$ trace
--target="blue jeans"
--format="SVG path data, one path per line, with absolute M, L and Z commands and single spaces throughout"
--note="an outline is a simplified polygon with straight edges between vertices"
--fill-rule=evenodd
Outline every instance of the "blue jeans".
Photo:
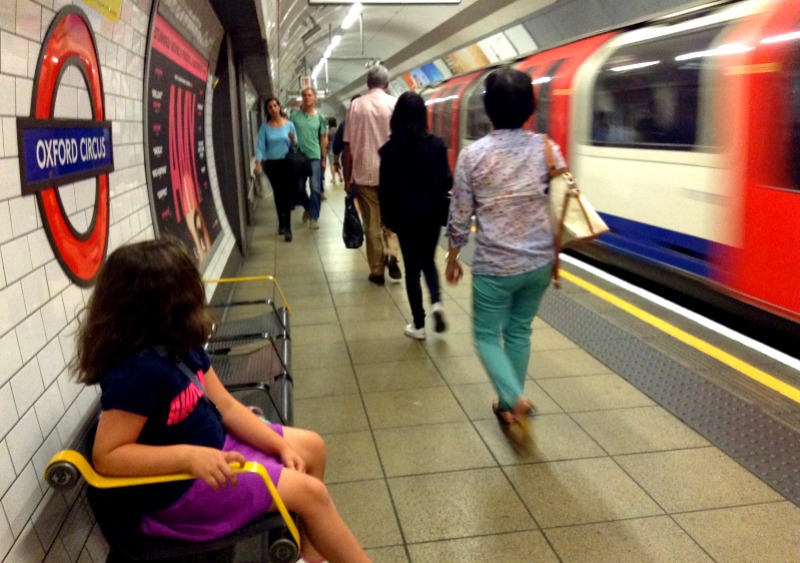
M 513 410 L 518 398 L 522 396 L 530 357 L 532 324 L 542 298 L 550 282 L 552 271 L 552 264 L 533 271 L 513 276 L 473 276 L 473 326 L 475 345 L 478 355 L 498 393 L 500 408 L 507 411 Z
M 311 219 L 315 221 L 319 219 L 321 203 L 322 181 L 322 174 L 321 163 L 319 159 L 310 159 L 312 173 L 310 179 L 310 198 L 306 190 L 306 182 L 310 177 L 300 177 L 298 188 L 298 203 L 304 207 L 309 213 Z

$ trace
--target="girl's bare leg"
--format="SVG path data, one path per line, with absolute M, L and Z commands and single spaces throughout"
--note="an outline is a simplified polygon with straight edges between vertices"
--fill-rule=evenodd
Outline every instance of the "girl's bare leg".
M 298 514 L 303 524 L 301 532 L 304 537 L 301 539 L 304 558 L 308 560 L 317 560 L 326 559 L 331 563 L 369 563 L 370 560 L 339 514 L 323 482 L 313 476 L 284 468 L 277 487 L 280 494 L 289 509 Z
M 352 534 L 338 514 L 323 484 L 322 491 L 335 517 L 327 516 L 319 518 L 319 522 L 327 526 L 322 535 L 328 538 L 336 538 L 335 542 L 345 549 L 343 559 L 336 559 L 337 556 L 329 553 L 329 549 L 323 546 L 322 553 L 315 547 L 316 542 L 308 536 L 316 536 L 306 516 L 301 515 L 301 534 L 302 550 L 305 558 L 313 561 L 323 559 L 324 555 L 331 561 L 362 561 L 353 557 L 350 550 L 355 548 L 367 560 L 365 555 Z M 322 482 L 324 478 L 327 457 L 325 443 L 317 433 L 311 431 L 289 427 L 283 427 L 284 438 L 289 444 L 303 459 L 306 463 L 306 474 Z M 340 532 L 328 527 L 332 524 L 337 528 L 342 527 L 345 531 L 344 535 Z M 284 476 L 290 472 L 284 470 L 279 484 L 284 483 Z M 284 495 L 279 485 L 279 492 Z M 291 509 L 299 514 L 298 510 Z

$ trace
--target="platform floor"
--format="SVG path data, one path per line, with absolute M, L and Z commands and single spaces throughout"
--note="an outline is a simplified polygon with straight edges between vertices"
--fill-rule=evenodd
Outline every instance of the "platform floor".
M 667 409 L 651 398 L 660 396 L 644 383 L 646 394 L 629 382 L 640 372 L 654 371 L 636 363 L 641 350 L 610 333 L 607 339 L 586 336 L 585 329 L 601 322 L 600 331 L 621 330 L 657 353 L 642 365 L 674 365 L 699 374 L 724 394 L 732 393 L 774 423 L 782 412 L 792 421 L 799 405 L 728 373 L 729 367 L 692 350 L 565 281 L 561 292 L 550 291 L 534 327 L 527 393 L 537 403 L 539 415 L 532 419 L 535 447 L 522 455 L 509 444 L 490 410 L 493 390 L 474 350 L 471 338 L 469 273 L 458 287 L 443 285 L 449 331 L 440 335 L 430 330 L 424 343 L 409 340 L 401 331 L 411 318 L 403 283 L 378 287 L 368 282 L 365 249 L 346 250 L 341 237 L 344 192 L 341 185 L 328 185 L 317 232 L 309 230 L 295 210 L 293 243 L 277 237 L 273 204 L 269 194 L 258 203 L 249 251 L 239 275 L 274 274 L 280 282 L 290 304 L 296 425 L 320 432 L 329 446 L 327 483 L 344 518 L 376 563 L 505 562 L 800 561 L 800 507 L 777 491 L 800 487 L 799 464 L 785 468 L 786 457 L 779 459 L 777 488 L 760 479 L 706 438 L 715 432 L 695 431 L 667 410 L 694 403 L 695 386 L 676 390 L 669 379 L 655 382 L 666 391 Z M 772 444 L 765 455 L 771 459 L 776 448 L 791 461 L 800 444 L 798 430 L 779 424 L 785 444 Z M 767 369 L 772 362 L 747 359 Z M 797 376 L 784 368 L 786 380 Z

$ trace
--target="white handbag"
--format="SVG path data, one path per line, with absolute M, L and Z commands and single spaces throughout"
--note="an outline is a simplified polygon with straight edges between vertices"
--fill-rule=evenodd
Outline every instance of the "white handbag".
M 550 218 L 555 236 L 555 256 L 553 270 L 554 285 L 559 288 L 559 254 L 562 249 L 584 242 L 588 242 L 609 231 L 609 228 L 585 197 L 581 193 L 573 176 L 567 169 L 557 167 L 553 150 L 553 142 L 547 135 L 542 135 L 544 141 L 545 159 L 550 176 L 549 199 Z

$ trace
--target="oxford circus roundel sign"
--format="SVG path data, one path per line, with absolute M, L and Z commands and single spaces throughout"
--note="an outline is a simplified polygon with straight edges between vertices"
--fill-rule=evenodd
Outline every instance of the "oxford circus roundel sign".
M 31 117 L 17 119 L 21 185 L 23 195 L 35 194 L 48 239 L 57 259 L 70 279 L 82 287 L 91 285 L 106 254 L 109 235 L 109 172 L 114 170 L 110 121 L 105 121 L 104 96 L 100 66 L 94 36 L 87 17 L 79 8 L 69 6 L 59 11 L 50 25 L 39 55 L 33 89 Z M 85 80 L 90 100 L 92 119 L 59 119 L 53 118 L 58 88 L 65 71 L 71 67 L 77 68 Z M 70 222 L 58 191 L 59 186 L 88 178 L 96 178 L 96 192 L 92 218 L 85 232 L 78 232 Z

